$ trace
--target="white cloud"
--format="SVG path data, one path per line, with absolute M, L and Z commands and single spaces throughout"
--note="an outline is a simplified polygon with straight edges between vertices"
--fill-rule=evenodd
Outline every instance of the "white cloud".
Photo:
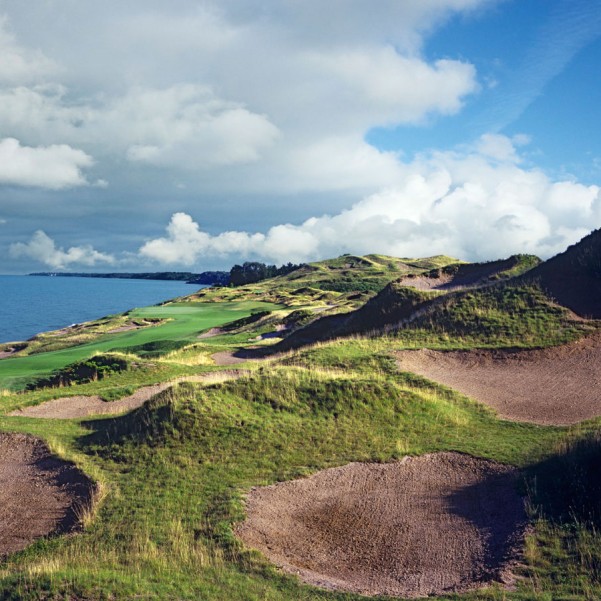
M 404 2 L 384 0 L 368 7 L 358 0 L 292 3 L 270 0 L 251 10 L 242 2 L 223 3 L 211 0 L 175 7 L 172 3 L 135 1 L 103 12 L 91 1 L 83 0 L 73 7 L 69 21 L 79 25 L 64 30 L 64 22 L 54 19 L 49 6 L 36 5 L 36 11 L 25 11 L 17 1 L 5 4 L 20 35 L 22 55 L 27 42 L 49 48 L 64 70 L 30 84 L 19 80 L 0 88 L 0 129 L 32 146 L 63 143 L 85 149 L 102 164 L 111 159 L 112 168 L 132 162 L 143 168 L 160 167 L 188 171 L 191 182 L 207 183 L 206 170 L 211 169 L 210 187 L 223 190 L 243 185 L 249 190 L 276 191 L 352 188 L 355 180 L 361 193 L 368 186 L 397 183 L 399 173 L 390 156 L 369 147 L 362 138 L 375 125 L 416 124 L 434 116 L 455 113 L 478 87 L 474 66 L 459 60 L 428 61 L 420 52 L 424 33 L 450 15 L 490 4 L 497 0 L 435 0 Z M 234 177 L 224 166 L 239 166 L 241 177 Z M 352 141 L 345 149 L 340 141 Z M 46 30 L 50 18 L 52 35 Z
M 192 264 L 200 258 L 229 255 L 259 258 L 279 262 L 313 260 L 345 253 L 382 253 L 398 256 L 418 256 L 446 254 L 469 260 L 488 260 L 526 251 L 546 257 L 563 250 L 593 228 L 601 226 L 601 192 L 599 186 L 587 186 L 571 181 L 553 181 L 541 171 L 519 167 L 520 157 L 510 139 L 486 136 L 464 152 L 436 153 L 405 165 L 405 177 L 402 184 L 369 196 L 339 214 L 312 217 L 299 225 L 285 224 L 273 227 L 265 233 L 227 232 L 214 237 L 202 231 L 189 215 L 176 213 L 168 227 L 168 237 L 147 242 L 140 251 L 142 256 L 166 263 Z
M 147 241 L 140 250 L 141 256 L 164 263 L 190 265 L 200 256 L 207 255 L 226 255 L 233 254 L 248 255 L 261 245 L 264 239 L 262 234 L 250 235 L 244 232 L 226 232 L 216 236 L 212 236 L 200 230 L 199 225 L 188 215 L 184 213 L 174 213 L 167 228 L 167 237 Z
M 25 243 L 15 243 L 10 246 L 10 253 L 12 257 L 17 258 L 26 257 L 40 262 L 53 269 L 61 270 L 73 264 L 88 266 L 93 266 L 99 263 L 114 264 L 115 260 L 113 256 L 97 251 L 89 245 L 71 247 L 66 251 L 57 247 L 53 239 L 40 229 L 34 233 L 29 242 Z
M 518 162 L 519 158 L 516 150 L 516 139 L 513 140 L 503 135 L 495 134 L 484 134 L 480 139 L 477 146 L 477 151 L 483 156 L 500 161 L 511 162 Z M 517 141 L 527 143 L 527 139 L 522 136 L 518 136 Z
M 2 59 L 0 63 L 0 82 L 12 84 L 27 83 L 46 79 L 58 72 L 58 67 L 55 62 L 46 57 L 42 52 L 22 47 L 18 44 L 14 35 L 9 29 L 8 18 L 4 15 L 0 15 L 0 55 Z
M 84 152 L 64 144 L 33 148 L 20 145 L 19 141 L 13 138 L 6 138 L 0 141 L 0 184 L 40 187 L 56 190 L 85 185 L 88 183 L 81 170 L 90 167 L 95 163 L 92 158 Z
M 475 69 L 469 64 L 451 60 L 440 60 L 430 65 L 419 57 L 401 55 L 391 46 L 330 51 L 319 54 L 309 54 L 309 59 L 314 63 L 315 71 L 334 81 L 338 89 L 337 100 L 344 102 L 346 112 L 352 107 L 357 113 L 372 112 L 372 125 L 384 125 L 419 122 L 430 113 L 449 114 L 455 113 L 461 108 L 462 98 L 476 90 Z
M 125 95 L 107 100 L 100 107 L 70 100 L 66 89 L 59 85 L 45 85 L 32 88 L 20 87 L 0 91 L 0 122 L 12 131 L 31 137 L 31 130 L 40 131 L 39 137 L 45 140 L 62 139 L 81 146 L 91 145 L 101 154 L 115 154 L 135 162 L 189 169 L 204 167 L 249 163 L 259 159 L 263 150 L 272 145 L 279 135 L 278 129 L 264 116 L 251 112 L 239 103 L 227 102 L 217 98 L 207 86 L 183 84 L 164 89 L 156 89 L 136 87 L 128 90 Z
M 188 85 L 175 87 L 165 90 L 132 90 L 126 97 L 115 102 L 108 116 L 98 115 L 98 120 L 102 127 L 120 133 L 125 145 L 133 139 L 142 141 L 127 148 L 127 159 L 158 165 L 168 165 L 190 168 L 248 163 L 259 160 L 262 151 L 272 145 L 279 135 L 278 129 L 264 116 L 253 113 L 240 105 L 218 99 L 206 88 Z

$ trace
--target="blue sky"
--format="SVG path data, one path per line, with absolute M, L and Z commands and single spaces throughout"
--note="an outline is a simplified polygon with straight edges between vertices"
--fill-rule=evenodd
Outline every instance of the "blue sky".
M 213 269 L 251 258 L 273 262 L 316 260 L 346 252 L 422 256 L 442 253 L 473 261 L 497 258 L 516 252 L 530 252 L 546 257 L 561 251 L 601 224 L 601 119 L 597 116 L 601 100 L 601 0 L 381 0 L 376 4 L 361 0 L 304 1 L 266 0 L 259 5 L 241 0 L 145 0 L 94 2 L 90 0 L 0 0 L 0 272 Z
M 522 2 L 502 2 L 490 10 L 467 18 L 459 16 L 454 18 L 426 43 L 425 53 L 431 60 L 451 55 L 469 60 L 477 67 L 482 86 L 481 91 L 468 103 L 458 118 L 434 120 L 424 127 L 377 128 L 367 133 L 367 139 L 377 146 L 401 151 L 409 155 L 435 147 L 452 147 L 491 131 L 512 136 L 526 131 L 532 139 L 531 160 L 542 168 L 558 175 L 569 173 L 589 183 L 598 183 L 601 170 L 598 159 L 601 155 L 601 120 L 594 117 L 601 102 L 601 90 L 597 70 L 601 62 L 601 3 L 588 0 L 570 0 L 559 2 L 547 0 L 526 0 Z

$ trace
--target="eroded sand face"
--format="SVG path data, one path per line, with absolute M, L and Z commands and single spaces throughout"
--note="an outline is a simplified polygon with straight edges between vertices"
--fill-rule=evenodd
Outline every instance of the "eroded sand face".
M 502 418 L 546 425 L 566 425 L 601 416 L 601 335 L 596 335 L 565 345 L 542 350 L 522 351 L 481 350 L 444 352 L 431 350 L 401 351 L 395 353 L 400 370 L 415 373 L 450 387 L 494 408 Z
M 23 549 L 38 538 L 54 533 L 65 533 L 77 527 L 82 508 L 90 505 L 94 486 L 85 475 L 71 464 L 52 456 L 43 441 L 27 435 L 0 433 L 0 557 Z
M 247 519 L 236 527 L 236 533 L 246 545 L 259 550 L 285 571 L 296 574 L 307 584 L 370 595 L 417 597 L 472 589 L 508 575 L 508 568 L 520 547 L 526 522 L 523 503 L 516 491 L 516 471 L 510 467 L 456 453 L 438 453 L 387 464 L 354 463 L 320 472 L 311 477 L 252 489 L 247 498 Z

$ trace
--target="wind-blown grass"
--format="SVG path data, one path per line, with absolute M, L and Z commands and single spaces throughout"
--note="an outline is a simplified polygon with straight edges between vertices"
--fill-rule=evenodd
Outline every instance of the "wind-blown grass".
M 231 525 L 243 515 L 242 497 L 249 487 L 296 477 L 352 461 L 386 461 L 437 450 L 455 450 L 523 466 L 540 464 L 570 431 L 575 437 L 580 429 L 545 428 L 496 420 L 493 412 L 461 396 L 417 378 L 395 374 L 383 356 L 374 363 L 355 362 L 357 369 L 282 367 L 260 370 L 248 378 L 208 387 L 182 383 L 127 416 L 87 422 L 86 430 L 75 423 L 13 418 L 0 420 L 2 429 L 16 428 L 47 437 L 101 481 L 106 494 L 96 516 L 82 535 L 38 543 L 0 566 L 0 596 L 25 599 L 75 597 L 88 598 L 275 599 L 361 599 L 357 596 L 315 590 L 300 585 L 294 578 L 280 575 L 256 554 L 245 550 L 232 536 Z M 530 581 L 523 582 L 516 593 L 503 593 L 507 599 L 535 599 Z M 542 526 L 528 543 L 541 553 L 547 549 Z M 469 599 L 501 599 L 497 591 L 468 594 Z

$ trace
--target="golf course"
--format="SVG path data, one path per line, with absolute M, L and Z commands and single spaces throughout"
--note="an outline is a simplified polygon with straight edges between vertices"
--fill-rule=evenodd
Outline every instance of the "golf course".
M 0 363 L 0 481 L 0 597 L 8 599 L 107 599 L 358 600 L 365 597 L 537 601 L 592 599 L 601 597 L 601 489 L 597 476 L 601 463 L 600 322 L 590 307 L 601 306 L 601 280 L 594 269 L 601 254 L 601 232 L 596 231 L 565 253 L 542 263 L 525 254 L 492 263 L 464 263 L 448 257 L 421 260 L 347 256 L 305 266 L 284 275 L 236 287 L 210 287 L 159 306 L 146 307 L 3 345 Z

